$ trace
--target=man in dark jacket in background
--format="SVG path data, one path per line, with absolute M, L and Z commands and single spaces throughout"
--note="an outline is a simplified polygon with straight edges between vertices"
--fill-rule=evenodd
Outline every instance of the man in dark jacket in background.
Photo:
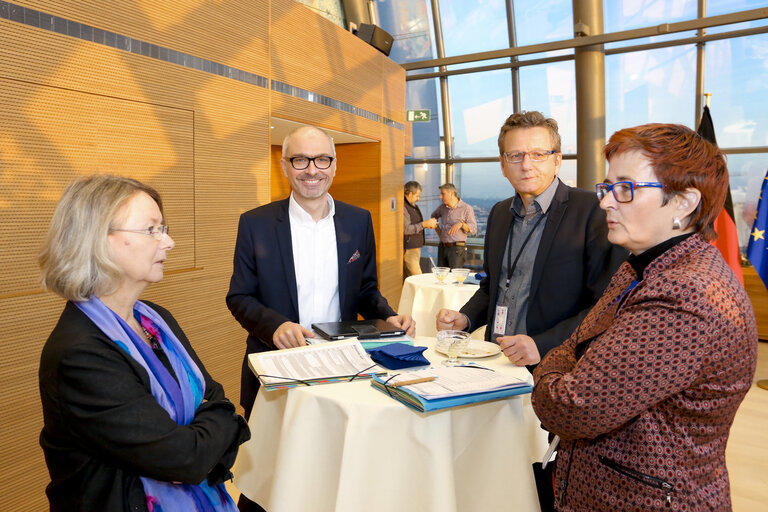
M 424 228 L 435 229 L 439 223 L 433 217 L 425 221 L 420 210 L 416 204 L 419 200 L 422 189 L 421 185 L 415 181 L 408 181 L 404 187 L 405 198 L 404 205 L 404 277 L 421 274 L 420 261 L 421 253 L 421 249 L 425 244 Z

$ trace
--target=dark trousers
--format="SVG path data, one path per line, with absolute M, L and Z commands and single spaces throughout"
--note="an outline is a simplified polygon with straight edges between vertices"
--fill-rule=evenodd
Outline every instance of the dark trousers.
M 438 260 L 437 265 L 442 267 L 457 268 L 463 268 L 466 258 L 466 246 L 457 246 L 448 247 L 441 243 L 438 246 Z

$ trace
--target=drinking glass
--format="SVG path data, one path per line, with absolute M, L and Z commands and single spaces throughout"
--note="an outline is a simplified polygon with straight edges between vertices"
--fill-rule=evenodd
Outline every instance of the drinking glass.
M 441 285 L 445 284 L 443 281 L 450 271 L 450 267 L 433 267 L 432 270 L 435 275 L 439 281 Z
M 457 286 L 462 286 L 467 277 L 469 273 L 469 269 L 459 268 L 454 268 L 450 271 L 455 277 L 457 281 Z
M 448 355 L 448 359 L 441 362 L 445 366 L 457 366 L 462 363 L 457 359 L 461 352 L 467 349 L 470 339 L 470 333 L 464 331 L 452 330 L 442 330 L 437 332 L 436 336 L 437 340 L 437 347 L 442 351 Z

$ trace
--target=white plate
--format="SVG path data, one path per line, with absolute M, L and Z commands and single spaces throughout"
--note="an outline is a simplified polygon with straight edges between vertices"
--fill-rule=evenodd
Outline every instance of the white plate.
M 494 343 L 476 340 L 471 340 L 467 348 L 458 355 L 459 358 L 466 359 L 484 358 L 494 356 L 501 352 L 500 346 Z M 437 347 L 436 345 L 435 350 L 441 354 L 448 355 L 442 347 Z

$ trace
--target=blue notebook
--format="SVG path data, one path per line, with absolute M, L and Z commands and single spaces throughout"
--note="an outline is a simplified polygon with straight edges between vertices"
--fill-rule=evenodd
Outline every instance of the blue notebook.
M 509 376 L 503 376 L 508 381 L 501 386 L 495 386 L 491 389 L 471 392 L 446 392 L 447 396 L 427 396 L 418 392 L 420 388 L 418 385 L 408 385 L 395 388 L 387 383 L 395 382 L 388 376 L 377 376 L 372 377 L 371 383 L 374 388 L 418 411 L 425 412 L 506 398 L 531 392 L 533 387 L 526 382 Z M 441 372 L 450 372 L 458 368 L 472 368 L 473 372 L 492 371 L 478 366 L 431 369 L 410 372 L 402 375 L 402 380 L 412 377 L 416 379 L 423 375 L 437 375 L 435 382 L 439 382 L 441 378 Z

